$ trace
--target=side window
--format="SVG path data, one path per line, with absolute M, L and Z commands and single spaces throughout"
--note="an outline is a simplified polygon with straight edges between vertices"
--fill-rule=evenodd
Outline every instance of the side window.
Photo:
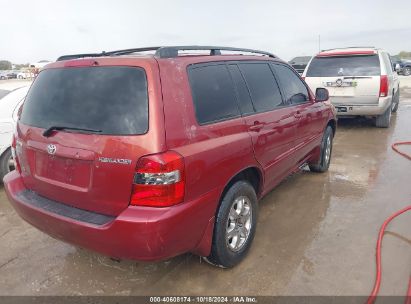
M 209 66 L 205 66 L 193 67 L 189 69 L 189 79 L 192 91 L 196 115 L 197 119 L 200 124 L 204 124 L 217 121 L 225 120 L 231 118 L 240 116 L 236 99 L 236 95 L 230 75 L 226 66 L 224 65 L 211 65 Z
M 306 87 L 299 77 L 289 68 L 283 65 L 275 64 L 273 66 L 279 79 L 280 84 L 285 96 L 286 101 L 290 103 L 295 104 L 303 103 L 309 100 L 309 96 L 308 91 Z
M 252 98 L 252 101 L 256 112 L 263 112 L 267 111 L 272 110 L 282 104 L 282 98 L 276 81 L 268 63 L 240 63 L 239 67 L 245 79 Z
M 239 103 L 242 114 L 248 114 L 253 113 L 255 112 L 252 103 L 250 95 L 248 89 L 244 80 L 237 65 L 229 65 L 228 67 L 232 76 L 235 86 L 237 90 L 238 98 Z

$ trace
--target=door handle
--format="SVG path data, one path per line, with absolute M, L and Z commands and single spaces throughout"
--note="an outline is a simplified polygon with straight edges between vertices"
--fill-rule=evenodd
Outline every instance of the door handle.
M 294 117 L 298 119 L 302 117 L 302 115 L 300 111 L 296 111 L 294 114 Z
M 258 132 L 264 127 L 264 124 L 258 121 L 254 121 L 254 124 L 248 128 L 250 129 L 248 130 Z

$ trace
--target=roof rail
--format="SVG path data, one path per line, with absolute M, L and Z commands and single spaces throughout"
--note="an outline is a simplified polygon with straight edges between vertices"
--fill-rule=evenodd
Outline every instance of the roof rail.
M 221 55 L 221 51 L 230 51 L 248 53 L 264 55 L 269 57 L 276 58 L 276 56 L 268 52 L 251 49 L 240 48 L 232 47 L 210 46 L 171 46 L 167 47 L 162 47 L 157 50 L 155 55 L 160 58 L 169 58 L 178 57 L 178 51 L 204 50 L 210 50 L 210 55 Z
M 146 47 L 144 48 L 136 48 L 119 50 L 107 52 L 104 51 L 100 53 L 88 53 L 82 54 L 64 55 L 57 58 L 57 61 L 69 60 L 74 59 L 89 57 L 95 57 L 110 56 L 114 56 L 133 53 L 140 52 L 151 51 L 155 51 L 159 49 L 161 47 Z
M 376 47 L 372 46 L 353 46 L 349 47 L 339 47 L 328 49 L 324 49 L 320 51 L 322 52 L 338 49 L 342 49 L 357 48 L 369 48 L 376 49 Z
M 167 47 L 155 47 L 135 48 L 112 51 L 108 52 L 94 53 L 87 53 L 81 54 L 65 55 L 58 57 L 57 61 L 69 60 L 74 59 L 89 57 L 116 56 L 149 51 L 155 51 L 155 56 L 161 58 L 171 58 L 178 57 L 178 51 L 197 50 L 209 50 L 211 56 L 216 55 L 221 55 L 221 51 L 230 51 L 248 53 L 264 55 L 269 57 L 276 58 L 276 56 L 268 52 L 250 49 L 230 47 L 206 46 L 171 46 Z

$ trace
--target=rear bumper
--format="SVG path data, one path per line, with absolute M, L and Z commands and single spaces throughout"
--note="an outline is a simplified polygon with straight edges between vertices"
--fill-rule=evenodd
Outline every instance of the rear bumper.
M 367 116 L 375 116 L 383 114 L 386 110 L 391 104 L 392 98 L 391 96 L 387 97 L 380 97 L 377 104 L 361 104 L 360 101 L 353 103 L 353 98 L 330 98 L 332 104 L 333 104 L 337 111 L 338 116 L 352 115 Z
M 211 191 L 200 199 L 166 208 L 157 208 L 130 206 L 116 217 L 107 217 L 96 224 L 80 220 L 82 217 L 73 218 L 61 215 L 61 212 L 53 212 L 54 208 L 44 208 L 38 203 L 32 201 L 37 199 L 35 193 L 30 200 L 23 194 L 30 191 L 26 189 L 18 172 L 14 171 L 4 177 L 4 184 L 7 195 L 13 207 L 22 218 L 37 228 L 53 237 L 80 247 L 86 248 L 114 258 L 140 260 L 158 260 L 165 259 L 190 251 L 200 255 L 209 255 L 210 240 L 205 235 L 205 231 L 212 231 L 209 227 L 213 222 L 214 212 L 212 206 L 216 205 L 213 201 L 216 191 Z M 54 205 L 52 201 L 46 199 L 48 205 Z M 76 208 L 78 213 L 87 212 Z M 55 202 L 57 206 L 62 204 Z M 204 238 L 207 239 L 204 246 Z

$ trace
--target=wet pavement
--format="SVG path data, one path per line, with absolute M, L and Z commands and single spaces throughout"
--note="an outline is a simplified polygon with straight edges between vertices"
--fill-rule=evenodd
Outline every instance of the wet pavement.
M 261 202 L 256 238 L 247 258 L 236 268 L 226 270 L 213 267 L 204 262 L 198 257 L 188 254 L 158 263 L 144 263 L 132 261 L 117 262 L 96 253 L 74 247 L 51 238 L 22 221 L 7 202 L 4 191 L 0 185 L 0 295 L 221 295 L 368 295 L 373 285 L 375 270 L 375 243 L 380 225 L 393 212 L 411 204 L 411 162 L 395 154 L 390 147 L 394 141 L 411 140 L 411 88 L 404 88 L 398 113 L 394 117 L 390 129 L 380 129 L 373 127 L 372 122 L 366 119 L 340 120 L 334 146 L 330 171 L 322 175 L 303 171 L 290 177 L 265 197 Z M 383 245 L 383 277 L 380 295 L 405 295 L 411 268 L 411 214 L 404 214 L 388 226 Z

